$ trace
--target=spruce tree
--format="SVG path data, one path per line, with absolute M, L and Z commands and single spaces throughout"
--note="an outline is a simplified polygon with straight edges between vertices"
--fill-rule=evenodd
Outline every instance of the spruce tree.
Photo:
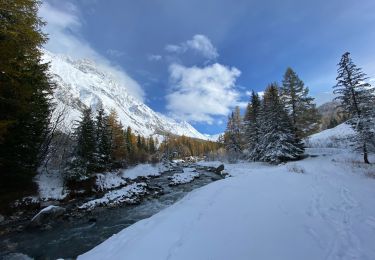
M 238 160 L 240 155 L 242 151 L 242 130 L 243 130 L 239 107 L 237 106 L 234 111 L 228 119 L 227 128 L 224 137 L 225 147 L 229 157 L 229 160 L 234 162 L 234 161 Z
M 156 148 L 154 140 L 152 136 L 151 135 L 148 139 L 148 150 L 150 154 L 154 154 L 156 152 Z
M 137 147 L 138 149 L 142 149 L 143 148 L 141 136 L 138 134 L 137 137 Z
M 369 163 L 368 154 L 369 145 L 374 144 L 374 106 L 375 102 L 374 98 L 375 94 L 375 90 L 370 84 L 366 82 L 367 78 L 365 73 L 363 73 L 361 68 L 359 68 L 355 65 L 350 57 L 350 53 L 347 52 L 343 54 L 338 66 L 338 71 L 337 82 L 334 88 L 334 93 L 336 96 L 335 100 L 339 101 L 343 110 L 350 116 L 349 122 L 357 134 L 356 139 L 358 147 L 362 149 L 364 161 L 365 163 Z
M 303 154 L 304 150 L 300 141 L 296 139 L 290 119 L 287 114 L 279 97 L 277 84 L 271 84 L 266 90 L 264 95 L 262 112 L 261 117 L 261 138 L 259 142 L 259 146 L 257 148 L 261 153 L 260 160 L 265 162 L 276 163 L 299 159 Z
M 96 138 L 96 157 L 95 161 L 97 166 L 96 167 L 98 171 L 108 170 L 111 168 L 112 158 L 111 154 L 112 148 L 112 133 L 108 122 L 109 118 L 105 113 L 103 108 L 100 108 L 97 113 L 95 124 L 96 128 L 95 130 Z
M 297 137 L 301 139 L 306 137 L 317 131 L 319 127 L 319 119 L 320 117 L 315 105 L 312 97 L 308 96 L 309 90 L 304 84 L 302 80 L 298 76 L 291 68 L 288 68 L 285 73 L 284 76 L 281 89 L 280 88 L 281 99 L 284 104 L 289 116 L 290 116 L 294 131 Z
M 39 1 L 31 0 L 15 0 L 11 1 L 0 0 L 0 113 L 0 193 L 18 190 L 24 191 L 33 186 L 32 180 L 42 159 L 41 149 L 48 131 L 51 112 L 50 98 L 53 86 L 48 75 L 48 64 L 43 64 L 41 60 L 42 53 L 40 49 L 47 39 L 41 30 L 44 23 L 38 16 Z
M 125 139 L 127 154 L 128 152 L 129 158 L 131 158 L 133 160 L 135 152 L 135 144 L 133 138 L 132 130 L 130 126 L 128 126 L 126 131 L 126 135 Z
M 76 145 L 73 156 L 67 167 L 66 174 L 67 179 L 77 180 L 77 181 L 85 179 L 89 177 L 95 170 L 96 162 L 95 164 L 96 154 L 96 145 L 95 126 L 94 121 L 92 117 L 92 112 L 91 108 L 83 109 L 81 120 L 76 128 L 74 133 L 74 137 L 76 141 Z
M 252 160 L 259 160 L 261 153 L 258 149 L 258 144 L 261 137 L 260 126 L 261 102 L 258 94 L 252 91 L 251 100 L 248 105 L 244 119 L 244 143 L 246 154 L 247 159 Z

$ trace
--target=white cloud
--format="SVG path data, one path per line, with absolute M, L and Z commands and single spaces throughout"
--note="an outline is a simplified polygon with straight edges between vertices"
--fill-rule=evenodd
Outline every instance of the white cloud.
M 264 95 L 264 91 L 261 91 L 257 92 L 258 96 L 262 98 Z M 252 95 L 252 91 L 248 91 L 248 89 L 245 93 L 245 95 L 251 97 Z
M 181 46 L 170 44 L 166 46 L 165 49 L 166 51 L 171 52 L 182 53 L 186 51 L 187 51 L 186 47 L 182 47 L 183 44 L 181 44 Z
M 211 124 L 214 116 L 226 116 L 235 105 L 242 105 L 239 101 L 239 94 L 235 88 L 236 79 L 240 76 L 241 72 L 236 68 L 230 68 L 220 64 L 216 63 L 202 68 L 198 67 L 187 67 L 176 64 L 172 64 L 169 69 L 170 73 L 170 78 L 174 87 L 171 93 L 167 95 L 167 109 L 176 117 L 185 120 L 196 122 L 205 122 Z
M 147 56 L 148 60 L 151 61 L 159 61 L 163 58 L 161 57 L 163 56 L 155 54 L 151 54 Z
M 213 45 L 208 37 L 204 35 L 203 35 L 198 34 L 193 36 L 193 39 L 189 40 L 178 45 L 175 45 L 171 44 L 166 46 L 165 49 L 166 51 L 171 52 L 180 53 L 184 53 L 190 50 L 192 50 L 200 54 L 204 57 L 211 60 L 216 59 L 219 55 L 216 49 Z
M 116 77 L 133 97 L 143 101 L 145 95 L 143 90 L 140 85 L 118 66 L 113 64 L 107 59 L 95 51 L 88 42 L 80 37 L 80 30 L 83 23 L 80 17 L 79 11 L 73 3 L 59 1 L 59 9 L 48 1 L 44 1 L 39 10 L 39 14 L 47 23 L 43 31 L 48 34 L 49 40 L 45 46 L 46 49 L 54 53 L 59 53 L 66 54 L 78 59 L 81 58 L 87 58 L 93 60 L 103 68 Z
M 108 52 L 106 53 L 113 57 L 121 57 L 125 55 L 125 52 L 119 50 L 113 49 L 109 49 L 105 52 Z

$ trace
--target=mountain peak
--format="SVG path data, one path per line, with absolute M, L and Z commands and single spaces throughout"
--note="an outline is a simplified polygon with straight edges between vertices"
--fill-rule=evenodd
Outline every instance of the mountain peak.
M 210 139 L 210 137 L 199 132 L 191 125 L 185 121 L 178 122 L 173 119 L 154 111 L 146 105 L 130 95 L 125 85 L 104 69 L 100 65 L 89 59 L 74 59 L 66 55 L 54 54 L 45 50 L 43 60 L 50 63 L 50 72 L 57 86 L 54 95 L 55 101 L 57 105 L 58 111 L 64 111 L 65 116 L 64 120 L 65 130 L 69 130 L 73 124 L 72 122 L 79 119 L 82 110 L 87 107 L 91 107 L 95 110 L 100 106 L 108 113 L 112 108 L 118 113 L 119 119 L 124 126 L 130 126 L 137 133 L 145 136 L 160 135 L 168 133 L 203 139 Z

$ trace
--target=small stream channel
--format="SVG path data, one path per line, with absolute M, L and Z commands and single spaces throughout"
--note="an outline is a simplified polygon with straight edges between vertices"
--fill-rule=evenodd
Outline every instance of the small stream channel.
M 30 229 L 26 229 L 21 232 L 13 232 L 0 238 L 0 258 L 12 252 L 22 253 L 36 259 L 53 259 L 62 258 L 66 259 L 75 258 L 79 255 L 91 249 L 116 233 L 140 220 L 147 218 L 153 215 L 184 197 L 188 192 L 223 178 L 219 175 L 208 171 L 198 170 L 201 176 L 189 183 L 175 186 L 169 186 L 170 180 L 167 178 L 177 172 L 167 172 L 158 177 L 149 179 L 148 182 L 149 186 L 159 186 L 163 188 L 163 194 L 155 198 L 145 198 L 139 205 L 125 205 L 115 208 L 98 208 L 83 217 L 68 221 L 60 220 L 56 221 L 51 229 L 47 230 Z

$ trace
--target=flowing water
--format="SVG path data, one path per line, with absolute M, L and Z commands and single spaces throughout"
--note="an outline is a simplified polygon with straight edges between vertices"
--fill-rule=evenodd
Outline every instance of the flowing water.
M 68 221 L 61 220 L 48 230 L 27 230 L 17 233 L 13 233 L 0 238 L 0 256 L 12 252 L 17 252 L 25 254 L 35 259 L 53 259 L 62 258 L 66 259 L 73 258 L 91 249 L 114 234 L 142 219 L 148 218 L 179 200 L 191 191 L 221 178 L 218 174 L 200 170 L 200 177 L 189 183 L 175 186 L 168 186 L 170 180 L 168 179 L 174 172 L 165 173 L 158 177 L 148 180 L 150 186 L 159 186 L 163 188 L 163 194 L 155 198 L 147 198 L 137 205 L 126 205 L 116 208 L 105 208 L 97 209 L 87 216 Z

